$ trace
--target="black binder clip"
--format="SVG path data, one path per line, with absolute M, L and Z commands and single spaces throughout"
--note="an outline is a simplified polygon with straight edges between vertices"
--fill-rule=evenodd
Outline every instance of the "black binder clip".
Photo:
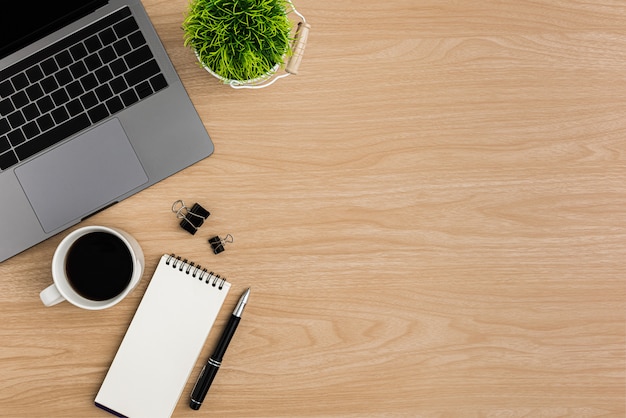
M 224 244 L 228 243 L 232 243 L 234 240 L 232 236 L 233 235 L 227 234 L 223 240 L 219 236 L 215 236 L 209 239 L 208 241 L 211 246 L 213 250 L 214 254 L 218 254 L 224 251 Z
M 178 219 L 181 219 L 180 226 L 185 230 L 194 235 L 198 229 L 210 215 L 210 212 L 197 203 L 195 203 L 191 208 L 187 208 L 182 200 L 177 200 L 172 206 L 172 210 L 176 215 Z

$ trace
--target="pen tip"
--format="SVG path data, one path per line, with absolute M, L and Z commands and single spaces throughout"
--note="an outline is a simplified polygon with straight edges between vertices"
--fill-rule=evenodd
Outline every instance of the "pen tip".
M 239 317 L 241 317 L 241 315 L 248 301 L 249 294 L 250 292 L 250 288 L 248 288 L 242 295 L 239 299 L 234 311 L 233 310 L 233 315 Z

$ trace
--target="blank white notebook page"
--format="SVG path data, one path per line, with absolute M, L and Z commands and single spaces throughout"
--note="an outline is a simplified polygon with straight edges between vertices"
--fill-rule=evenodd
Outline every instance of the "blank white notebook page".
M 230 288 L 230 284 L 218 276 L 212 275 L 190 262 L 185 262 L 170 255 L 164 255 L 161 259 L 99 391 L 95 400 L 96 405 L 116 415 L 134 418 L 149 418 L 170 417 L 185 386 Z

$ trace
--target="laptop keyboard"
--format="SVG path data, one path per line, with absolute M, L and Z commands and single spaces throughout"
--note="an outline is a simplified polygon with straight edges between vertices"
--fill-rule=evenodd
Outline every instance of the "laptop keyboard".
M 31 156 L 167 87 L 167 83 L 134 18 L 129 9 L 125 7 L 0 72 L 0 172 Z

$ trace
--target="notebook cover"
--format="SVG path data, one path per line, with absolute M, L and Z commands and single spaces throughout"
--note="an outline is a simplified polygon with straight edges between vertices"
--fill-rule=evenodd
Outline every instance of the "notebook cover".
M 118 350 L 95 400 L 97 406 L 117 416 L 133 418 L 155 418 L 171 416 L 230 288 L 230 283 L 211 277 L 207 284 L 208 273 L 202 274 L 202 270 L 167 255 L 163 255 Z

